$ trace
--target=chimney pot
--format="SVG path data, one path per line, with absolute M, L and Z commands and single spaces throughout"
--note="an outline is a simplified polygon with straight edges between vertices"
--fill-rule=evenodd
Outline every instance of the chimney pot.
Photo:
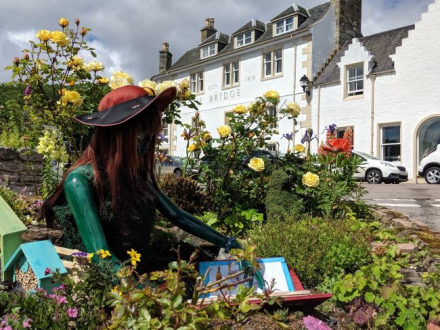
M 162 50 L 168 52 L 169 50 L 169 43 L 165 42 L 163 44 Z

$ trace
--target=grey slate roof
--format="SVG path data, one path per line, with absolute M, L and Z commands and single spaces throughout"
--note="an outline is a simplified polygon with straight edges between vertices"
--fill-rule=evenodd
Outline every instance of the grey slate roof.
M 200 54 L 199 47 L 189 50 L 176 61 L 167 71 L 171 71 L 190 65 L 194 65 L 200 62 L 207 60 L 200 60 Z M 304 30 L 308 28 L 314 23 L 320 19 L 328 10 L 331 4 L 328 2 L 308 9 L 309 17 L 299 26 L 297 30 L 292 32 Z M 272 31 L 272 24 L 265 24 L 266 28 L 264 33 L 252 44 L 239 49 L 245 49 L 250 48 L 263 42 L 268 41 L 272 39 L 282 38 L 287 35 L 279 36 L 273 36 Z M 234 51 L 234 47 L 233 42 L 230 42 L 215 56 L 210 57 L 210 60 L 215 59 L 219 55 L 227 54 Z M 215 38 L 212 36 L 204 41 L 201 45 L 205 44 L 212 41 L 210 38 Z M 225 36 L 227 35 L 221 34 Z
M 214 41 L 218 41 L 226 44 L 229 43 L 229 36 L 225 34 L 218 32 L 217 32 L 211 36 L 203 41 L 200 45 L 201 46 L 210 43 Z
M 408 36 L 408 31 L 414 29 L 414 25 L 411 25 L 399 28 L 360 38 L 359 39 L 367 50 L 371 52 L 374 57 L 374 61 L 375 63 L 371 71 L 371 74 L 377 73 L 394 69 L 394 64 L 389 55 L 395 54 L 396 47 L 402 45 L 402 40 Z M 345 44 L 341 49 L 333 58 L 315 81 L 314 84 L 317 85 L 336 82 L 340 82 L 340 67 L 337 65 L 348 48 L 352 41 Z
M 239 29 L 232 34 L 233 35 L 246 31 L 252 29 L 256 29 L 264 32 L 266 29 L 266 24 L 258 20 L 251 20 Z M 253 25 L 253 22 L 255 22 L 255 25 Z
M 307 10 L 299 5 L 294 4 L 288 8 L 275 17 L 270 20 L 273 21 L 291 14 L 298 13 L 298 12 L 302 14 L 307 17 L 308 15 L 309 17 Z M 295 5 L 297 7 L 297 11 L 295 7 Z

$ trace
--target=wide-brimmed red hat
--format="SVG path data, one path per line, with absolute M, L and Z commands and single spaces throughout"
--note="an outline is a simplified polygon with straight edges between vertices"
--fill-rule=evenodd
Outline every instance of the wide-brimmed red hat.
M 154 105 L 162 112 L 167 107 L 176 96 L 177 92 L 176 87 L 170 87 L 162 91 L 160 94 L 151 96 L 144 88 L 132 85 L 127 85 L 113 90 L 104 96 L 100 102 L 99 107 L 99 112 L 77 116 L 74 119 L 83 124 L 90 126 L 107 127 L 121 124 L 129 120 Z

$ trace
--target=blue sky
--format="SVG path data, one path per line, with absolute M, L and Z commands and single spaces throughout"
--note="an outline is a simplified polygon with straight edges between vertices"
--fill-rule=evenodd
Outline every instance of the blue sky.
M 159 53 L 163 42 L 169 42 L 174 63 L 186 50 L 196 47 L 200 42 L 200 29 L 204 26 L 206 17 L 214 17 L 216 29 L 228 35 L 253 18 L 266 22 L 293 4 L 291 0 L 241 0 L 240 2 L 232 0 L 189 0 L 184 1 L 162 0 L 128 0 L 123 2 L 118 0 L 78 0 L 72 1 L 50 0 L 1 0 L 0 23 L 0 82 L 10 81 L 10 72 L 2 69 L 11 64 L 14 56 L 21 56 L 21 50 L 29 45 L 28 40 L 33 39 L 36 32 L 41 29 L 55 30 L 59 29 L 57 22 L 60 17 L 67 17 L 73 24 L 74 18 L 80 18 L 82 26 L 91 27 L 93 38 L 90 45 L 96 48 L 97 59 L 106 65 L 105 75 L 109 77 L 115 70 L 122 70 L 130 73 L 134 78 L 136 83 L 157 73 Z M 420 20 L 423 12 L 427 11 L 427 6 L 434 0 L 364 0 L 362 28 L 364 36 L 413 23 Z M 327 1 L 323 0 L 296 0 L 297 4 L 309 8 Z

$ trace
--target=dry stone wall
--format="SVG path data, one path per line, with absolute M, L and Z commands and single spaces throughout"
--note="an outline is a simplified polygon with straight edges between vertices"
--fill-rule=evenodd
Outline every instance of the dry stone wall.
M 22 148 L 17 150 L 7 147 L 0 147 L 0 185 L 5 185 L 12 190 L 19 192 L 25 191 L 28 192 L 35 192 L 37 188 L 41 183 L 43 164 L 43 160 L 42 155 L 30 150 L 29 148 Z

